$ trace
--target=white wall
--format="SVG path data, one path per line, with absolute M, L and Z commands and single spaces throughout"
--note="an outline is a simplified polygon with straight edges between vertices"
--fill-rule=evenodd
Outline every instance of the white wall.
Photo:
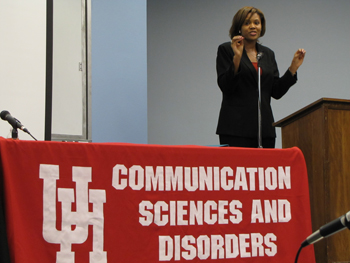
M 299 82 L 280 100 L 272 103 L 276 122 L 322 97 L 350 99 L 350 55 L 349 51 L 350 37 L 347 27 L 350 23 L 350 1 L 346 0 L 331 1 L 325 0 L 313 0 L 309 1 L 299 0 L 276 0 L 262 1 L 254 0 L 247 2 L 228 0 L 205 1 L 201 0 L 148 0 L 148 142 L 158 144 L 194 144 L 205 145 L 218 144 L 218 137 L 215 133 L 221 100 L 221 93 L 216 83 L 215 59 L 218 45 L 229 40 L 228 33 L 233 16 L 240 8 L 247 4 L 255 6 L 263 11 L 267 20 L 267 32 L 260 42 L 274 50 L 281 74 L 283 74 L 290 64 L 294 52 L 299 48 L 305 48 L 307 52 L 305 62 L 298 72 Z M 278 127 L 277 147 L 281 148 L 281 135 Z
M 7 110 L 16 118 L 21 121 L 38 140 L 44 140 L 45 96 L 45 79 L 46 57 L 46 0 L 0 0 L 0 110 Z M 6 122 L 0 119 L 0 136 L 3 137 L 11 136 L 10 131 L 11 126 Z M 25 140 L 33 140 L 30 136 L 19 130 L 19 138 Z
M 147 34 L 146 11 L 146 0 L 118 0 L 96 1 L 92 0 L 92 124 L 92 142 L 122 142 L 147 143 L 147 49 L 146 38 Z M 46 59 L 46 0 L 0 0 L 0 110 L 7 110 L 24 124 L 38 140 L 44 140 L 45 118 L 45 81 Z M 10 136 L 10 125 L 4 121 L 0 121 L 0 136 L 5 137 Z M 32 139 L 29 136 L 19 131 L 19 139 Z M 61 105 L 62 109 L 67 105 Z
M 79 63 L 85 64 L 86 52 L 83 52 L 85 47 L 85 40 L 82 28 L 86 28 L 83 18 L 82 10 L 86 6 L 82 6 L 82 0 L 53 0 L 53 25 L 52 84 L 52 134 L 80 136 L 84 138 L 83 117 L 86 107 L 83 103 L 85 96 L 86 83 L 85 78 L 87 77 L 83 73 L 84 66 L 82 64 L 82 70 L 79 69 Z

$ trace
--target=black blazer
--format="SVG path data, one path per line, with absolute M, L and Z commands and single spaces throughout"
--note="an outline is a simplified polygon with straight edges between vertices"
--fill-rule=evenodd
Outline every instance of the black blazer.
M 244 50 L 238 72 L 235 76 L 234 74 L 233 55 L 234 55 L 230 42 L 219 45 L 218 50 L 216 63 L 217 77 L 217 81 L 222 93 L 222 101 L 216 134 L 253 138 L 258 136 L 258 99 L 259 95 L 258 86 L 258 75 L 256 70 Z M 262 127 L 262 137 L 267 138 L 272 138 L 276 137 L 275 129 L 272 125 L 274 119 L 271 107 L 271 97 L 278 99 L 282 97 L 297 80 L 297 77 L 292 75 L 288 69 L 280 79 L 274 52 L 270 49 L 257 43 L 257 51 L 264 53 L 259 63 L 262 70 L 261 81 L 261 105 Z

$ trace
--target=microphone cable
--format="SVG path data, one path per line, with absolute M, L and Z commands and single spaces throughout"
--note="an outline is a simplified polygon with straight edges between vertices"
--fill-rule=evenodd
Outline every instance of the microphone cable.
M 304 246 L 301 245 L 297 252 L 294 263 L 297 263 L 298 261 L 299 256 L 301 251 Z

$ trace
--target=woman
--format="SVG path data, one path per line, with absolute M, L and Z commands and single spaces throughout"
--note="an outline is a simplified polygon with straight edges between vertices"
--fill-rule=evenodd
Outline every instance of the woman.
M 238 147 L 259 147 L 258 138 L 258 99 L 259 101 L 257 55 L 261 56 L 259 60 L 259 65 L 261 69 L 261 121 L 262 143 L 262 148 L 275 148 L 275 128 L 271 125 L 274 121 L 271 106 L 271 96 L 275 99 L 280 99 L 297 80 L 297 76 L 296 72 L 303 62 L 305 54 L 305 49 L 300 49 L 295 53 L 289 68 L 282 77 L 279 77 L 279 73 L 273 50 L 259 44 L 259 38 L 265 34 L 266 24 L 264 15 L 259 9 L 252 7 L 244 7 L 235 14 L 230 31 L 231 42 L 221 44 L 218 49 L 216 65 L 218 84 L 222 92 L 223 96 L 217 129 L 217 134 L 219 135 L 220 143 Z

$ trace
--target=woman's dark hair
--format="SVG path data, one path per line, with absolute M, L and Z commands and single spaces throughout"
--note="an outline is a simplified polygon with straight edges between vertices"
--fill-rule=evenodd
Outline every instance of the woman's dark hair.
M 235 36 L 240 34 L 239 32 L 241 29 L 249 14 L 250 15 L 257 14 L 260 16 L 261 22 L 262 27 L 260 37 L 261 37 L 265 34 L 266 28 L 266 24 L 265 17 L 262 11 L 254 7 L 251 7 L 247 6 L 242 8 L 237 12 L 233 18 L 231 27 L 229 31 L 229 35 L 231 39 Z

